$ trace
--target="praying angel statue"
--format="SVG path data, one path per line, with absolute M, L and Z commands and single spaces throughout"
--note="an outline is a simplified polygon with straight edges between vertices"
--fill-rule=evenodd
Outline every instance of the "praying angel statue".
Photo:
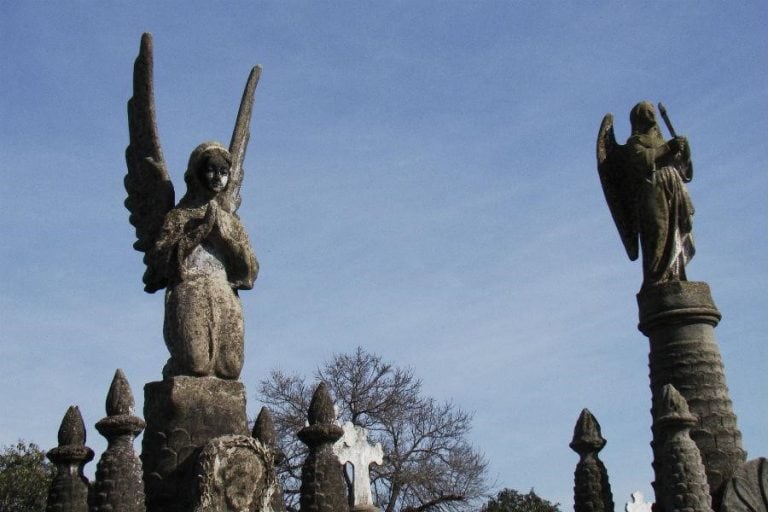
M 229 148 L 217 142 L 203 142 L 191 154 L 184 178 L 188 191 L 175 206 L 174 192 L 159 141 L 154 105 L 152 39 L 150 34 L 144 34 L 134 68 L 133 95 L 128 104 L 130 143 L 126 150 L 127 174 L 124 181 L 128 195 L 125 204 L 130 212 L 130 221 L 136 231 L 135 249 L 144 253 L 146 268 L 143 279 L 146 291 L 150 293 L 165 288 L 164 340 L 171 355 L 163 370 L 164 378 L 180 375 L 197 376 L 213 376 L 225 379 L 238 379 L 243 363 L 244 344 L 243 313 L 237 291 L 252 289 L 259 266 L 237 212 L 241 201 L 239 193 L 243 176 L 243 163 L 248 142 L 254 93 L 261 71 L 259 66 L 254 67 L 247 81 Z

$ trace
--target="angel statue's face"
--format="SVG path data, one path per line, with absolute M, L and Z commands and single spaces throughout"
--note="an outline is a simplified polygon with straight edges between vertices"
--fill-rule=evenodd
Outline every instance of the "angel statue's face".
M 214 154 L 207 159 L 202 170 L 202 181 L 206 188 L 215 193 L 219 193 L 226 188 L 230 174 L 230 165 L 225 158 L 218 154 Z

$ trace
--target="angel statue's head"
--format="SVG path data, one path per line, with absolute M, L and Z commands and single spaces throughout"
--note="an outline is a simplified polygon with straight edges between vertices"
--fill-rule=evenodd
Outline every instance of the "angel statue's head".
M 199 145 L 191 154 L 187 170 L 185 174 L 185 181 L 188 187 L 188 193 L 206 199 L 211 199 L 226 189 L 230 179 L 231 158 L 230 154 L 224 146 L 217 142 L 206 142 Z
M 633 134 L 640 134 L 648 132 L 657 125 L 655 114 L 655 110 L 653 104 L 648 101 L 641 101 L 633 107 L 630 113 L 630 120 Z

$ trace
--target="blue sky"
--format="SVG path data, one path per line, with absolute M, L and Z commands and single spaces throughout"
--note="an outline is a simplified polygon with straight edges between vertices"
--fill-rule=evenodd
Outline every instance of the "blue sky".
M 332 355 L 360 345 L 416 372 L 427 393 L 476 413 L 472 441 L 487 454 L 495 486 L 529 489 L 570 509 L 576 455 L 567 446 L 581 408 L 588 407 L 600 421 L 608 444 L 602 453 L 619 507 L 638 489 L 652 496 L 647 341 L 636 329 L 641 267 L 626 257 L 604 201 L 596 173 L 594 143 L 602 115 L 613 111 L 619 140 L 629 135 L 628 111 L 639 100 L 663 101 L 678 132 L 689 137 L 697 175 L 689 187 L 697 212 L 693 223 L 698 253 L 688 268 L 689 279 L 707 281 L 724 319 L 716 331 L 736 412 L 749 456 L 768 455 L 768 387 L 766 379 L 768 316 L 768 177 L 764 144 L 768 125 L 768 10 L 765 2 L 442 2 L 165 2 L 158 6 L 142 2 L 3 2 L 0 113 L 0 223 L 3 235 L 0 305 L 0 444 L 22 437 L 52 448 L 61 418 L 69 404 L 79 404 L 89 429 L 89 445 L 100 452 L 105 444 L 92 426 L 104 415 L 104 399 L 115 368 L 124 368 L 141 410 L 143 384 L 158 379 L 167 354 L 162 339 L 162 294 L 143 293 L 141 254 L 132 250 L 133 231 L 123 204 L 124 149 L 128 141 L 125 103 L 131 93 L 132 66 L 142 31 L 154 33 L 157 113 L 164 152 L 180 198 L 187 155 L 203 139 L 229 140 L 240 95 L 250 67 L 258 62 L 265 69 L 257 92 L 240 213 L 262 266 L 255 290 L 241 294 L 246 316 L 246 364 L 241 378 L 249 390 L 249 415 L 258 412 L 257 384 L 272 368 L 308 373 Z

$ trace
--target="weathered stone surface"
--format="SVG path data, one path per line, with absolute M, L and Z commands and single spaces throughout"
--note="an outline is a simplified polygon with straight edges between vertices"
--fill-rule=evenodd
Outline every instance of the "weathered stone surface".
M 300 507 L 302 512 L 348 512 L 349 508 L 347 494 L 341 465 L 333 452 L 333 445 L 343 434 L 343 429 L 334 423 L 335 417 L 332 400 L 326 384 L 321 382 L 311 400 L 308 413 L 309 425 L 298 432 L 298 437 L 309 447 L 309 453 L 303 465 L 300 492 Z
M 383 450 L 380 443 L 372 445 L 367 442 L 367 430 L 363 427 L 355 425 L 351 422 L 346 422 L 343 426 L 344 435 L 333 445 L 333 450 L 342 465 L 350 463 L 353 469 L 353 480 L 352 485 L 353 503 L 351 508 L 352 512 L 375 511 L 380 509 L 374 505 L 371 488 L 369 466 L 373 463 L 380 465 L 383 463 Z
M 141 463 L 134 453 L 133 442 L 137 435 L 141 433 L 145 426 L 145 421 L 134 415 L 134 400 L 128 383 L 122 371 L 118 369 L 110 387 L 106 404 L 107 416 L 96 424 L 96 429 L 108 440 L 108 447 L 101 457 L 96 469 L 96 479 L 93 485 L 93 503 L 90 512 L 146 512 Z
M 607 471 L 603 463 L 598 456 L 599 451 L 605 446 L 606 440 L 602 437 L 599 423 L 588 409 L 583 409 L 574 428 L 574 435 L 570 447 L 579 454 L 580 458 L 574 474 L 574 512 L 614 512 L 614 504 Z
M 171 356 L 163 371 L 163 377 L 186 375 L 238 379 L 243 363 L 243 316 L 237 290 L 251 289 L 258 272 L 258 264 L 236 210 L 239 206 L 244 159 L 248 138 L 254 91 L 260 75 L 260 68 L 253 69 L 247 82 L 231 143 L 228 149 L 216 142 L 201 143 L 191 154 L 185 176 L 188 192 L 174 208 L 174 190 L 163 158 L 157 133 L 154 107 L 152 41 L 150 34 L 144 34 L 134 68 L 133 95 L 128 104 L 130 143 L 126 150 L 127 173 L 124 183 L 129 196 L 124 203 L 131 213 L 130 222 L 135 226 L 137 239 L 134 248 L 145 253 L 145 290 L 151 293 L 166 287 L 164 338 Z
M 762 457 L 745 463 L 738 468 L 726 485 L 724 490 L 720 512 L 768 512 L 768 460 Z
M 88 512 L 90 484 L 83 473 L 83 466 L 94 458 L 94 452 L 85 445 L 86 433 L 82 416 L 77 406 L 71 406 L 66 412 L 59 429 L 58 436 L 59 446 L 47 452 L 47 456 L 56 467 L 56 473 L 50 486 L 46 508 L 46 512 Z
M 232 435 L 214 438 L 207 443 L 198 457 L 195 473 L 198 483 L 194 512 L 273 512 L 272 498 L 277 486 L 271 450 L 259 441 L 249 436 Z
M 248 435 L 247 418 L 245 412 L 245 391 L 242 383 L 210 377 L 197 378 L 180 376 L 157 382 L 148 383 L 145 387 L 144 414 L 147 424 L 142 444 L 142 460 L 148 511 L 153 512 L 190 512 L 194 493 L 194 466 L 198 453 L 207 442 L 216 437 L 231 435 Z
M 709 486 L 713 497 L 713 506 L 717 511 L 723 486 L 733 472 L 746 458 L 732 405 L 728 393 L 722 361 L 713 329 L 720 320 L 720 314 L 712 301 L 708 284 L 701 282 L 672 282 L 644 288 L 637 296 L 640 320 L 639 328 L 650 340 L 649 362 L 652 399 L 652 418 L 658 417 L 657 406 L 660 402 L 663 385 L 672 384 L 684 397 L 692 413 L 699 418 L 699 422 L 691 428 L 690 435 L 698 447 L 705 467 Z M 654 469 L 658 481 L 660 471 L 658 450 L 665 440 L 654 426 L 653 431 Z
M 659 508 L 665 512 L 708 512 L 712 511 L 710 491 L 698 448 L 691 438 L 689 432 L 698 420 L 690 411 L 684 397 L 670 384 L 664 386 L 655 408 L 657 416 L 654 421 L 654 430 L 662 441 L 656 452 L 657 456 L 657 469 L 655 487 Z
M 643 286 L 686 280 L 685 266 L 695 253 L 692 234 L 692 218 L 694 210 L 685 185 L 694 176 L 688 139 L 676 135 L 661 104 L 659 108 L 673 139 L 665 142 L 657 122 L 653 105 L 644 100 L 636 105 L 629 114 L 633 132 L 624 146 L 617 144 L 614 134 L 612 114 L 604 116 L 598 136 L 597 145 L 598 170 L 607 202 L 630 260 L 636 260 L 641 246 L 644 278 Z
M 270 451 L 275 467 L 285 459 L 285 455 L 280 449 L 277 444 L 277 435 L 274 424 L 268 409 L 266 407 L 262 407 L 254 423 L 252 434 L 253 438 L 261 442 Z M 286 508 L 282 487 L 279 481 L 276 481 L 274 493 L 272 494 L 271 505 L 274 512 L 285 512 Z

